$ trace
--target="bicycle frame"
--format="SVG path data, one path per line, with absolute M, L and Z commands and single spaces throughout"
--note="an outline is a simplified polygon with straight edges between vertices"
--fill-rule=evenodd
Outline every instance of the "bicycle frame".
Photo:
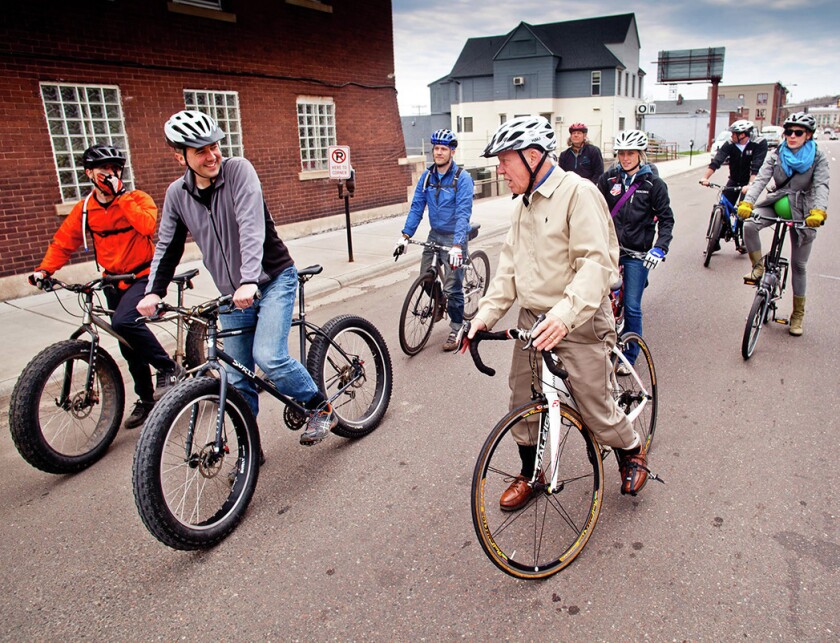
M 774 233 L 770 250 L 764 259 L 765 265 L 765 272 L 756 288 L 767 295 L 768 305 L 773 311 L 773 318 L 775 322 L 775 302 L 782 298 L 785 291 L 789 269 L 789 263 L 787 259 L 781 256 L 784 241 L 788 228 L 801 227 L 804 223 L 797 226 L 797 222 L 773 217 L 759 217 L 768 220 L 775 220 Z

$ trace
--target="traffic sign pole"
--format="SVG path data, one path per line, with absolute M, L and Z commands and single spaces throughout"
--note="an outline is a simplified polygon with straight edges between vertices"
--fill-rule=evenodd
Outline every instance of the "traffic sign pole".
M 354 262 L 352 244 L 351 227 L 349 207 L 349 197 L 353 195 L 355 187 L 355 174 L 350 164 L 350 148 L 346 146 L 329 146 L 328 151 L 329 179 L 339 179 L 339 198 L 344 198 L 345 204 L 345 218 L 347 238 L 349 262 Z

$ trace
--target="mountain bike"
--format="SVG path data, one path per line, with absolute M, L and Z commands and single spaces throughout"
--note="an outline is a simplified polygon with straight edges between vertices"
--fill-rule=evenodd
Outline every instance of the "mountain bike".
M 401 348 L 406 355 L 413 356 L 420 352 L 428 341 L 435 323 L 443 319 L 447 309 L 447 299 L 443 289 L 443 269 L 440 264 L 439 253 L 449 251 L 450 247 L 432 242 L 422 242 L 409 239 L 409 244 L 422 246 L 433 251 L 431 266 L 413 282 L 405 298 L 401 311 L 399 325 L 399 339 Z M 477 250 L 470 253 L 463 264 L 464 320 L 471 320 L 477 312 L 479 299 L 487 292 L 490 276 L 490 261 L 485 251 Z M 478 236 L 480 224 L 471 227 L 468 237 L 470 241 Z
M 769 253 L 764 256 L 764 273 L 758 283 L 745 279 L 745 284 L 756 284 L 756 292 L 747 319 L 742 341 L 741 352 L 744 360 L 749 359 L 754 352 L 762 327 L 772 318 L 774 322 L 784 325 L 788 325 L 788 320 L 776 317 L 777 303 L 784 296 L 789 269 L 788 259 L 781 256 L 784 239 L 789 228 L 806 228 L 805 222 L 758 215 L 754 215 L 755 218 L 774 222 L 774 233 Z
M 42 288 L 50 293 L 65 290 L 76 293 L 81 313 L 81 325 L 68 339 L 49 346 L 33 358 L 23 370 L 12 392 L 9 411 L 9 422 L 12 438 L 19 453 L 29 464 L 47 473 L 60 474 L 76 473 L 92 465 L 102 457 L 115 438 L 123 419 L 125 396 L 123 380 L 117 362 L 100 344 L 100 330 L 125 345 L 129 345 L 102 316 L 114 313 L 101 305 L 98 295 L 103 289 L 136 279 L 133 274 L 104 276 L 84 284 L 70 284 L 54 278 L 43 279 Z M 187 316 L 177 313 L 163 316 L 152 321 L 158 324 L 169 322 L 175 324 L 176 349 L 173 358 L 188 370 L 198 364 L 203 347 L 192 338 L 200 332 Z M 196 269 L 174 276 L 179 306 L 183 304 L 184 291 L 193 288 L 192 279 L 200 272 Z M 68 314 L 74 315 L 58 300 Z
M 721 239 L 727 242 L 733 239 L 738 247 L 743 247 L 743 242 L 740 221 L 737 215 L 737 208 L 743 197 L 740 191 L 743 186 L 724 186 L 709 182 L 708 187 L 718 189 L 718 203 L 713 206 L 706 235 L 707 243 L 704 261 L 704 267 L 708 267 L 713 253 L 720 249 L 719 244 Z M 735 203 L 730 202 L 724 194 L 724 189 L 737 189 L 739 195 Z
M 243 395 L 227 384 L 228 376 L 222 363 L 242 374 L 247 380 L 285 405 L 283 417 L 289 429 L 298 430 L 305 424 L 309 411 L 296 401 L 277 390 L 274 385 L 226 354 L 217 340 L 255 330 L 239 328 L 227 331 L 219 328 L 219 315 L 229 308 L 233 297 L 227 295 L 179 312 L 202 319 L 206 323 L 208 359 L 195 378 L 180 382 L 156 405 L 147 420 L 137 444 L 133 466 L 133 487 L 136 506 L 147 529 L 161 542 L 174 549 L 191 550 L 212 547 L 230 534 L 242 519 L 255 490 L 259 472 L 260 437 L 256 419 Z M 291 324 L 299 329 L 301 360 L 334 410 L 338 423 L 333 433 L 346 438 L 361 438 L 377 428 L 388 408 L 392 390 L 392 364 L 387 346 L 377 327 L 359 316 L 338 315 L 320 327 L 306 320 L 304 283 L 322 271 L 321 265 L 299 270 L 298 315 Z
M 573 562 L 588 542 L 600 514 L 604 490 L 603 460 L 613 449 L 600 444 L 581 418 L 571 391 L 565 381 L 567 374 L 549 351 L 538 355 L 531 345 L 532 334 L 542 319 L 542 315 L 531 329 L 514 328 L 498 332 L 480 331 L 468 347 L 476 367 L 485 374 L 494 375 L 495 371 L 482 363 L 478 349 L 481 341 L 518 339 L 524 342 L 523 350 L 531 351 L 532 385 L 532 401 L 506 414 L 491 431 L 480 451 L 473 473 L 471 489 L 471 510 L 474 529 L 484 552 L 497 567 L 509 575 L 524 579 L 542 579 L 557 573 Z M 650 350 L 640 336 L 628 332 L 613 349 L 612 394 L 639 434 L 649 454 L 652 447 L 657 417 L 657 383 Z M 528 483 L 536 491 L 524 507 L 514 512 L 502 511 L 499 502 L 501 495 L 520 471 L 521 463 L 518 446 L 510 431 L 524 421 L 539 423 L 534 473 Z M 640 350 L 635 366 L 631 365 L 624 354 L 629 343 L 635 343 Z M 630 368 L 630 376 L 622 377 L 615 372 L 620 363 Z M 658 475 L 650 473 L 649 479 L 663 481 Z

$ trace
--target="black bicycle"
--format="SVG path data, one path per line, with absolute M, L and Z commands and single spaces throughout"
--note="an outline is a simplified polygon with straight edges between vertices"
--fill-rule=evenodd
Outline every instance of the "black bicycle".
M 774 222 L 774 233 L 769 253 L 763 257 L 764 273 L 759 281 L 745 279 L 745 283 L 757 285 L 756 292 L 747 319 L 742 341 L 741 351 L 743 359 L 748 360 L 754 352 L 762 327 L 772 318 L 774 322 L 784 325 L 788 325 L 788 319 L 777 318 L 777 302 L 782 299 L 785 291 L 789 269 L 788 259 L 781 256 L 784 239 L 789 228 L 803 228 L 807 226 L 804 222 L 775 217 L 768 217 L 760 215 L 754 215 L 756 219 Z
M 713 206 L 706 235 L 707 242 L 704 260 L 704 267 L 709 267 L 712 254 L 720 249 L 720 241 L 735 241 L 736 247 L 743 247 L 742 228 L 737 212 L 737 207 L 743 197 L 741 190 L 743 186 L 724 186 L 710 182 L 707 187 L 719 189 L 718 202 Z M 739 195 L 735 203 L 730 202 L 723 193 L 724 189 L 738 190 Z
M 43 279 L 40 287 L 49 292 L 64 290 L 76 293 L 82 313 L 80 326 L 68 339 L 47 347 L 32 359 L 23 370 L 12 392 L 9 411 L 9 424 L 14 443 L 21 456 L 31 465 L 47 473 L 60 474 L 76 473 L 92 465 L 102 457 L 115 438 L 123 418 L 125 402 L 124 384 L 117 362 L 100 344 L 100 331 L 107 333 L 124 345 L 129 345 L 103 317 L 114 313 L 100 304 L 98 295 L 103 289 L 136 279 L 133 274 L 107 276 L 82 284 L 70 284 L 54 278 Z M 203 346 L 197 339 L 203 333 L 200 324 L 193 324 L 188 315 L 177 312 L 150 320 L 158 323 L 175 322 L 176 351 L 173 359 L 189 370 L 203 362 Z M 184 291 L 193 288 L 192 279 L 200 272 L 196 269 L 175 276 L 178 306 L 183 306 Z
M 431 242 L 422 242 L 409 239 L 407 243 L 422 246 L 433 250 L 432 261 L 427 271 L 418 276 L 409 289 L 402 306 L 399 325 L 399 339 L 401 348 L 406 355 L 413 356 L 420 352 L 428 341 L 435 323 L 443 319 L 447 309 L 447 299 L 443 289 L 443 269 L 439 261 L 439 251 L 448 252 L 451 247 Z M 490 276 L 490 263 L 487 254 L 480 250 L 471 251 L 463 264 L 464 320 L 471 320 L 477 312 L 479 299 L 487 292 Z M 474 240 L 478 235 L 480 224 L 472 226 L 467 239 Z
M 147 529 L 164 544 L 176 549 L 188 550 L 212 547 L 231 533 L 242 519 L 256 488 L 259 471 L 260 437 L 255 417 L 242 394 L 227 384 L 228 377 L 222 363 L 236 370 L 257 387 L 285 404 L 284 421 L 291 430 L 298 430 L 307 422 L 308 410 L 224 352 L 216 340 L 253 331 L 249 329 L 220 330 L 218 316 L 230 307 L 232 299 L 228 294 L 187 311 L 206 322 L 208 361 L 199 369 L 200 375 L 175 386 L 155 407 L 146 422 L 137 445 L 133 467 L 133 486 L 136 505 Z M 299 270 L 299 311 L 291 326 L 299 328 L 301 360 L 333 408 L 339 423 L 333 432 L 345 438 L 360 438 L 377 428 L 388 408 L 392 390 L 392 365 L 387 345 L 377 328 L 363 317 L 341 314 L 320 327 L 305 319 L 304 283 L 322 271 L 321 265 Z

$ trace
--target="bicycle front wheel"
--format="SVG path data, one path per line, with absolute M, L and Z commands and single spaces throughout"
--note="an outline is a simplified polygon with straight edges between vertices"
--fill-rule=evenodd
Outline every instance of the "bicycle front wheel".
M 750 359 L 755 349 L 761 329 L 767 318 L 767 295 L 763 290 L 758 290 L 753 301 L 750 311 L 748 315 L 742 341 L 741 353 L 744 360 Z
M 469 254 L 469 263 L 464 266 L 463 281 L 464 305 L 464 320 L 472 320 L 477 313 L 479 300 L 486 294 L 489 285 L 490 273 L 490 265 L 488 256 L 484 251 L 478 250 Z
M 548 406 L 539 402 L 532 402 L 509 413 L 493 429 L 482 448 L 474 469 L 471 492 L 471 505 L 473 525 L 482 549 L 494 564 L 507 574 L 524 579 L 540 579 L 553 575 L 568 566 L 582 551 L 591 535 L 600 513 L 603 495 L 603 466 L 600 451 L 576 412 L 561 405 L 561 429 L 559 446 L 553 458 L 549 458 L 547 448 L 539 469 L 543 472 L 539 479 L 548 481 L 555 466 L 559 468 L 557 488 L 550 494 L 546 485 L 537 482 L 533 495 L 524 507 L 514 512 L 502 511 L 499 498 L 522 469 L 519 450 L 512 434 L 513 429 L 525 421 L 536 422 L 541 426 L 548 421 Z
M 380 332 L 373 324 L 361 317 L 350 315 L 342 315 L 329 320 L 321 329 L 326 336 L 316 335 L 307 357 L 307 369 L 324 395 L 329 399 L 337 395 L 331 402 L 338 421 L 333 433 L 348 438 L 357 438 L 368 434 L 379 425 L 389 406 L 393 383 L 392 365 L 389 350 Z
M 11 395 L 9 414 L 9 425 L 14 443 L 21 456 L 31 465 L 47 473 L 60 474 L 76 473 L 92 465 L 104 455 L 117 433 L 124 413 L 125 393 L 121 374 L 113 358 L 101 346 L 97 349 L 89 387 L 88 380 L 91 344 L 82 340 L 66 340 L 50 346 L 39 354 L 24 368 Z
M 718 205 L 713 208 L 710 220 L 707 236 L 707 245 L 704 262 L 704 267 L 709 267 L 711 257 L 719 243 L 725 214 L 724 216 L 723 208 Z
M 441 305 L 438 295 L 438 289 L 434 287 L 435 283 L 435 276 L 428 273 L 419 276 L 412 285 L 404 301 L 400 316 L 399 329 L 399 338 L 401 349 L 409 356 L 415 355 L 424 347 L 428 340 L 435 322 L 437 313 Z
M 626 415 L 631 416 L 634 429 L 640 434 L 647 453 L 651 451 L 656 426 L 658 405 L 657 382 L 653 360 L 648 346 L 641 336 L 635 333 L 626 333 L 618 343 L 617 348 L 626 355 L 636 354 L 633 372 L 628 375 L 619 375 L 618 368 L 621 362 L 617 356 L 613 356 L 614 375 L 613 380 L 613 394 L 617 403 Z
M 228 388 L 223 420 L 222 451 L 217 454 L 215 447 L 220 383 L 218 379 L 208 376 L 182 381 L 157 404 L 147 420 L 137 445 L 133 466 L 133 487 L 136 505 L 146 528 L 161 542 L 174 549 L 189 550 L 208 548 L 218 543 L 233 531 L 242 519 L 255 490 L 259 472 L 260 441 L 255 418 L 243 397 L 232 387 Z

